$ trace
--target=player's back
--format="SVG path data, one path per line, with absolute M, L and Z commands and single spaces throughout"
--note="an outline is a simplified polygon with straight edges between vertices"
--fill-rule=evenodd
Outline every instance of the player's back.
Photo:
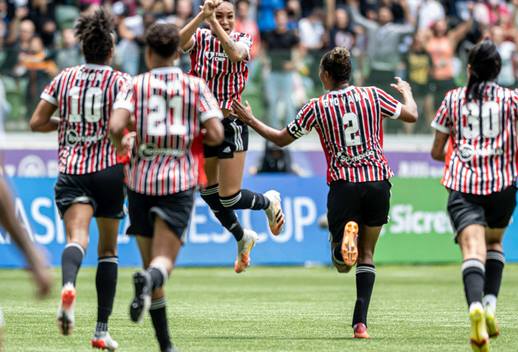
M 382 149 L 382 121 L 384 117 L 398 118 L 401 108 L 401 104 L 385 92 L 375 87 L 360 87 L 350 86 L 344 89 L 330 92 L 317 99 L 312 100 L 306 107 L 309 119 L 314 119 L 313 125 L 319 134 L 328 162 L 328 182 L 340 179 L 355 182 L 381 181 L 390 178 L 393 174 L 387 162 Z M 302 115 L 306 114 L 303 108 Z
M 130 80 L 129 76 L 104 65 L 87 64 L 64 69 L 47 87 L 40 97 L 58 107 L 59 121 L 59 172 L 70 174 L 85 174 L 99 171 L 117 164 L 115 150 L 109 138 L 109 121 L 116 96 L 123 91 Z
M 198 78 L 183 73 L 180 69 L 171 67 L 156 69 L 136 77 L 133 81 L 133 97 L 135 126 L 137 135 L 133 149 L 128 178 L 128 186 L 136 192 L 151 195 L 163 195 L 176 193 L 187 190 L 196 186 L 198 181 L 198 174 L 199 156 L 192 152 L 193 143 L 199 140 L 201 131 L 201 124 L 204 120 L 204 114 L 214 114 L 217 109 L 217 114 L 221 114 L 214 99 L 210 94 L 204 82 Z
M 453 150 L 449 166 L 444 175 L 443 183 L 446 187 L 460 192 L 484 195 L 499 191 L 513 184 L 518 174 L 518 164 L 517 159 L 518 147 L 517 134 L 518 94 L 514 91 L 500 86 L 493 82 L 489 82 L 482 87 L 481 96 L 468 100 L 466 96 L 466 88 L 458 88 L 451 91 L 447 94 L 437 114 L 432 126 L 442 132 L 450 134 L 452 138 Z

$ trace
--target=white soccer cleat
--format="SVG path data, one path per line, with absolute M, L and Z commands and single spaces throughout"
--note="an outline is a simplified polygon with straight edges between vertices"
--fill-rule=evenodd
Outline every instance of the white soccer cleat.
M 282 230 L 285 220 L 283 212 L 281 206 L 281 200 L 280 193 L 274 190 L 270 190 L 263 194 L 268 200 L 269 198 L 270 203 L 269 207 L 265 211 L 267 216 L 270 229 L 273 235 L 278 236 Z
M 76 290 L 72 283 L 68 283 L 63 286 L 61 293 L 61 299 L 59 307 L 57 313 L 57 321 L 58 327 L 63 335 L 70 335 L 74 327 L 75 321 L 75 317 L 74 313 L 76 296 Z
M 246 270 L 246 269 L 250 264 L 250 253 L 255 244 L 257 240 L 258 236 L 253 230 L 244 229 L 244 234 L 242 239 L 237 242 L 238 248 L 237 258 L 235 262 L 234 269 L 236 273 L 240 273 Z
M 98 349 L 111 351 L 115 351 L 118 347 L 118 343 L 112 338 L 108 332 L 105 332 L 101 333 L 96 333 L 92 339 L 91 342 L 92 347 Z

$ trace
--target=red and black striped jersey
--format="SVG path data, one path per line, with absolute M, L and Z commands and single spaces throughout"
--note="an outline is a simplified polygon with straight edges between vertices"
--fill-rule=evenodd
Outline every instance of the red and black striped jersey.
M 492 82 L 488 82 L 482 89 L 482 100 L 466 100 L 466 88 L 457 88 L 447 93 L 431 126 L 439 131 L 450 135 L 453 146 L 453 150 L 449 164 L 445 172 L 442 182 L 447 188 L 465 193 L 485 195 L 500 191 L 513 184 L 518 176 L 518 144 L 517 140 L 518 100 L 518 93 L 502 87 Z
M 155 69 L 134 78 L 129 90 L 115 104 L 114 109 L 125 109 L 132 113 L 136 132 L 136 136 L 127 175 L 127 184 L 130 189 L 138 193 L 149 195 L 168 195 L 188 190 L 198 185 L 200 166 L 203 157 L 202 148 L 195 148 L 202 138 L 201 132 L 202 124 L 210 118 L 222 118 L 222 114 L 215 99 L 206 85 L 201 79 L 185 74 L 179 68 L 170 67 Z
M 109 138 L 109 122 L 113 105 L 119 93 L 125 90 L 131 79 L 129 75 L 117 71 L 108 66 L 100 65 L 86 64 L 65 69 L 47 86 L 41 95 L 41 99 L 58 107 L 59 119 L 58 133 L 59 141 L 59 172 L 67 174 L 86 174 L 100 171 L 117 163 L 115 150 Z
M 328 167 L 327 183 L 338 180 L 345 180 L 351 182 L 364 182 L 379 181 L 389 179 L 394 174 L 389 166 L 382 149 L 382 121 L 385 117 L 396 119 L 400 116 L 402 105 L 391 96 L 382 90 L 374 87 L 360 87 L 350 86 L 344 89 L 330 92 L 306 104 L 299 112 L 296 119 L 288 125 L 287 130 L 292 137 L 296 139 L 308 133 L 314 128 L 319 135 L 322 147 L 325 153 Z
M 248 58 L 240 62 L 232 62 L 227 56 L 219 39 L 208 29 L 198 29 L 193 36 L 193 46 L 186 51 L 190 54 L 191 62 L 191 74 L 201 78 L 206 81 L 208 86 L 219 103 L 220 108 L 224 109 L 231 110 L 233 100 L 240 101 L 242 93 L 248 79 Z M 245 47 L 249 53 L 252 43 L 252 39 L 250 35 L 244 33 L 232 32 L 229 37 L 236 43 Z

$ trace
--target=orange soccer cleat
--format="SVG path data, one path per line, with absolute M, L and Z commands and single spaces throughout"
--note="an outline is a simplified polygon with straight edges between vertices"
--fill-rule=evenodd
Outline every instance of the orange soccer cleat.
M 355 265 L 357 261 L 358 257 L 358 250 L 357 245 L 358 239 L 359 227 L 357 223 L 352 220 L 345 225 L 342 243 L 341 250 L 344 262 L 347 266 L 351 267 Z

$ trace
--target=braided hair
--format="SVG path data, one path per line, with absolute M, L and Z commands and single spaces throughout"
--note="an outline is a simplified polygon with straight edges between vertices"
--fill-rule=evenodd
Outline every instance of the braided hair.
M 468 63 L 470 66 L 470 75 L 466 90 L 466 100 L 468 101 L 476 99 L 480 100 L 486 84 L 486 82 L 495 80 L 498 76 L 500 72 L 502 64 L 502 60 L 494 43 L 490 40 L 484 40 L 473 47 L 470 52 L 468 58 Z
M 83 54 L 87 63 L 104 64 L 113 50 L 114 42 L 113 33 L 114 35 L 114 19 L 110 14 L 102 9 L 100 9 L 91 15 L 85 15 L 80 17 L 75 24 L 75 34 L 80 42 Z

